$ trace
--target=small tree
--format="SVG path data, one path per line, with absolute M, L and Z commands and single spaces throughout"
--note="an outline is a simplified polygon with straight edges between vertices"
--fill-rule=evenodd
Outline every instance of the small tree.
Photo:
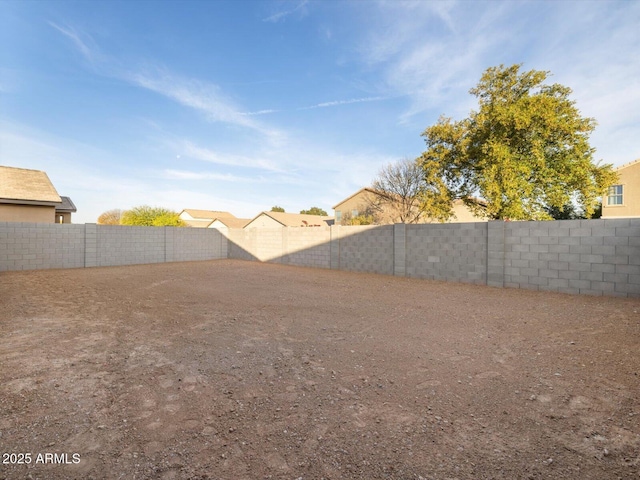
M 271 212 L 279 212 L 284 213 L 285 211 L 285 209 L 279 206 L 274 206 L 271 208 Z
M 377 218 L 375 214 L 369 209 L 368 210 L 355 216 L 348 212 L 344 214 L 341 221 L 341 225 L 349 226 L 368 225 L 374 225 L 379 223 Z
M 122 215 L 121 224 L 133 226 L 187 226 L 183 220 L 179 218 L 179 214 L 171 210 L 160 207 L 145 206 L 141 206 L 125 211 Z
M 121 225 L 121 219 L 123 212 L 121 209 L 113 209 L 105 212 L 100 215 L 97 220 L 97 224 L 108 225 Z
M 437 188 L 437 184 L 431 183 L 418 162 L 406 158 L 400 161 L 384 166 L 372 183 L 372 189 L 378 193 L 371 197 L 371 209 L 374 217 L 385 217 L 386 221 L 394 223 L 418 223 L 427 217 L 443 221 L 451 216 L 451 198 L 447 195 L 442 195 L 441 190 Z
M 324 210 L 318 207 L 312 207 L 308 210 L 302 210 L 301 209 L 300 214 L 315 215 L 323 216 L 327 216 L 327 212 Z

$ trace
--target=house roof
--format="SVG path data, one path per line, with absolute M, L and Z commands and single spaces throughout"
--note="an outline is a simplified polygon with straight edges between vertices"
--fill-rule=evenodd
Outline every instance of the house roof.
M 45 172 L 37 170 L 0 166 L 0 199 L 7 203 L 50 205 L 58 204 L 62 202 L 61 198 Z
M 247 226 L 261 216 L 265 215 L 271 218 L 285 227 L 324 226 L 329 226 L 334 219 L 333 217 L 325 216 L 303 214 L 299 214 L 280 212 L 264 211 L 252 219 L 245 227 Z
M 187 219 L 181 219 L 187 226 L 195 228 L 207 228 L 212 222 L 212 220 L 206 219 L 191 220 Z
M 618 171 L 636 164 L 640 163 L 640 159 L 637 159 L 635 160 L 619 166 L 614 169 L 614 170 Z
M 342 204 L 350 200 L 360 194 L 366 192 L 368 192 L 375 195 L 381 195 L 381 193 L 369 187 L 364 187 L 359 190 L 348 197 L 344 199 L 331 208 L 334 209 L 334 210 Z
M 210 222 L 209 227 L 216 221 L 218 221 L 224 225 L 229 228 L 243 228 L 253 219 L 235 218 L 228 218 L 222 217 L 224 218 L 217 218 Z
M 55 212 L 68 213 L 74 213 L 78 210 L 75 205 L 69 197 L 65 196 L 61 196 L 61 203 L 56 205 Z
M 235 216 L 228 212 L 220 211 L 203 210 L 195 209 L 184 209 L 180 214 L 184 212 L 188 213 L 192 217 L 197 220 L 208 220 L 212 221 L 217 218 L 235 218 Z

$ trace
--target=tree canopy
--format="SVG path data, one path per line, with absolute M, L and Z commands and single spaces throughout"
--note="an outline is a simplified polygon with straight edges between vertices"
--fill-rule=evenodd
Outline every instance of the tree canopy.
M 286 210 L 282 207 L 276 205 L 271 208 L 271 212 L 279 212 L 284 213 L 285 211 Z
M 151 207 L 146 205 L 133 208 L 122 213 L 121 225 L 140 226 L 186 226 L 185 222 L 180 218 L 178 213 L 168 209 L 160 207 Z
M 591 216 L 601 195 L 617 179 L 611 165 L 598 165 L 593 158 L 594 150 L 589 143 L 589 137 L 596 125 L 595 119 L 582 117 L 573 100 L 569 98 L 572 89 L 559 84 L 544 84 L 550 72 L 533 70 L 520 73 L 520 65 L 487 68 L 477 86 L 469 91 L 478 99 L 478 111 L 471 111 L 469 117 L 459 121 L 444 117 L 423 132 L 427 149 L 418 160 L 423 170 L 426 181 L 433 187 L 425 196 L 426 202 L 462 198 L 472 210 L 479 212 L 481 207 L 472 198 L 479 195 L 487 202 L 485 214 L 494 219 L 532 220 L 551 219 L 550 209 L 561 209 L 574 199 L 586 217 Z
M 98 217 L 97 222 L 98 224 L 107 225 L 121 225 L 121 219 L 123 211 L 119 209 L 113 209 L 108 211 L 104 212 Z
M 327 212 L 324 210 L 318 207 L 312 207 L 308 210 L 301 210 L 299 214 L 317 215 L 322 216 L 327 216 Z

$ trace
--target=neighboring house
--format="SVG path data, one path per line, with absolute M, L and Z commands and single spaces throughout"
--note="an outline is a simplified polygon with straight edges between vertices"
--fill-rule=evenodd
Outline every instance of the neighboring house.
M 261 213 L 244 226 L 245 229 L 256 228 L 295 227 L 324 227 L 332 225 L 334 220 L 333 217 L 313 215 L 266 211 Z
M 374 210 L 377 223 L 384 224 L 396 223 L 398 219 L 397 213 L 392 206 L 379 201 L 380 193 L 370 187 L 366 187 L 359 190 L 334 206 L 335 220 L 336 224 L 347 224 L 349 219 L 362 215 L 372 214 Z M 452 207 L 454 215 L 445 223 L 483 222 L 488 220 L 485 218 L 474 216 L 471 210 L 466 206 L 462 200 L 454 200 Z M 426 218 L 420 223 L 433 223 L 433 219 Z M 375 211 L 374 205 L 379 205 L 382 211 Z
M 214 220 L 224 218 L 237 218 L 228 212 L 204 210 L 192 209 L 185 209 L 179 214 L 179 218 L 183 220 L 188 225 L 195 228 L 207 228 Z
M 245 225 L 249 223 L 252 219 L 234 218 L 217 218 L 209 224 L 207 228 L 213 228 L 221 230 L 225 230 L 231 228 L 237 229 L 241 229 L 245 227 Z
M 71 223 L 71 214 L 76 212 L 77 210 L 74 204 L 70 198 L 66 196 L 61 196 L 61 203 L 56 205 L 55 210 L 55 223 Z
M 621 166 L 615 169 L 618 175 L 618 183 L 610 187 L 606 195 L 603 199 L 602 210 L 602 218 L 625 218 L 640 217 L 640 159 L 634 161 Z
M 0 166 L 0 221 L 48 223 L 71 223 L 71 213 L 77 211 L 69 197 L 60 197 L 58 193 L 45 172 L 37 170 Z

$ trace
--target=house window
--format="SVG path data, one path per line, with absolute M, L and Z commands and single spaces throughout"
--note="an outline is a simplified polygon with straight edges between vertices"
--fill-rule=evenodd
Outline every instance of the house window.
M 359 212 L 358 211 L 357 209 L 353 209 L 351 213 L 352 217 L 357 217 Z
M 618 205 L 623 205 L 623 185 L 615 185 L 610 187 L 609 186 L 607 203 L 609 206 Z
M 335 212 L 335 219 L 336 223 L 339 223 L 341 220 L 341 211 L 337 210 Z

